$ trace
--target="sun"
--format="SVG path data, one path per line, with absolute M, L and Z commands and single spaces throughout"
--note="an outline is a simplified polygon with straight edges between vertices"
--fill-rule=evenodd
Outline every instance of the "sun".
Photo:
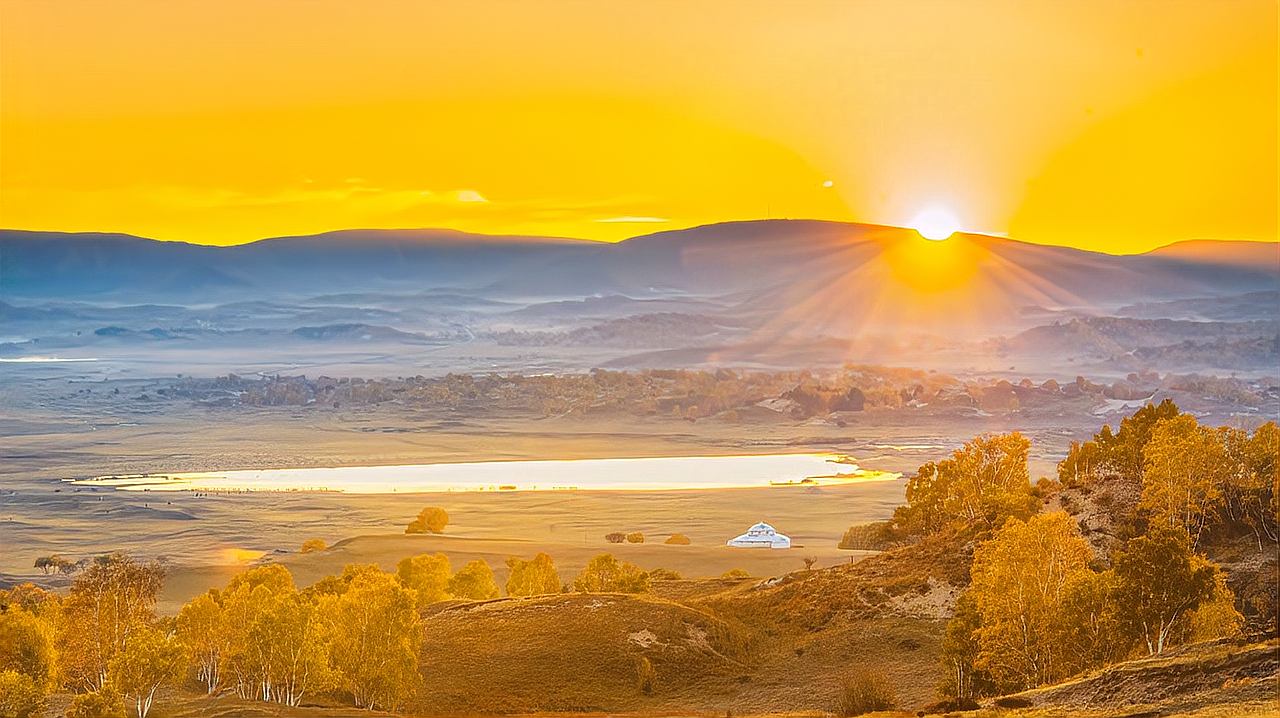
M 958 220 L 954 214 L 945 208 L 934 206 L 923 210 L 913 220 L 912 225 L 920 235 L 929 240 L 940 241 L 947 239 L 960 229 Z

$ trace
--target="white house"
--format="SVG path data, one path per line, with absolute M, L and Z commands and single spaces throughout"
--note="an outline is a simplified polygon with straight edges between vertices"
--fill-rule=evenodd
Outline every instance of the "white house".
M 790 538 L 777 532 L 773 527 L 766 523 L 760 522 L 751 527 L 746 533 L 728 541 L 727 545 L 733 547 L 787 549 L 791 546 Z

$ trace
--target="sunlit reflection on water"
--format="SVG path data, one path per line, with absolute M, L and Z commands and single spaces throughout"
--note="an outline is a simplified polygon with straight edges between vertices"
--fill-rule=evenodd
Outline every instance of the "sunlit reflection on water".
M 900 474 L 861 469 L 847 457 L 830 454 L 779 454 L 752 456 L 717 456 L 487 462 L 355 467 L 271 469 L 94 477 L 68 482 L 78 485 L 107 486 L 129 491 L 290 492 L 297 491 L 378 494 L 466 491 L 623 490 L 671 490 L 778 486 L 781 491 L 792 487 L 900 478 Z

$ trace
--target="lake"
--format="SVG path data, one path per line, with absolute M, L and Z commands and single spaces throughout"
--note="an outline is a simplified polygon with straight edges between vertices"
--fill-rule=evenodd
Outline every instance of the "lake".
M 654 490 L 762 487 L 788 483 L 780 491 L 802 486 L 898 479 L 901 474 L 861 469 L 845 455 L 807 453 L 766 455 L 474 462 L 387 466 L 264 469 L 97 477 L 67 481 L 73 485 L 107 487 L 131 491 L 264 491 L 268 492 L 321 491 L 364 494 L 409 493 L 433 493 L 459 491 Z

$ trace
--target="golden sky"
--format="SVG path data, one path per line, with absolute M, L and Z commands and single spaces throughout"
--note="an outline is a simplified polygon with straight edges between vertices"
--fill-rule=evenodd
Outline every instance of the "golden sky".
M 1273 0 L 1036 1 L 890 0 L 791 2 L 480 2 L 337 0 L 0 0 L 0 226 L 22 229 L 125 232 L 162 239 L 221 244 L 355 227 L 446 227 L 478 232 L 550 235 L 608 240 L 713 222 L 771 217 L 813 218 L 906 225 L 930 208 L 952 213 L 963 229 L 1125 254 L 1188 238 L 1275 239 L 1277 234 L 1277 3 Z

